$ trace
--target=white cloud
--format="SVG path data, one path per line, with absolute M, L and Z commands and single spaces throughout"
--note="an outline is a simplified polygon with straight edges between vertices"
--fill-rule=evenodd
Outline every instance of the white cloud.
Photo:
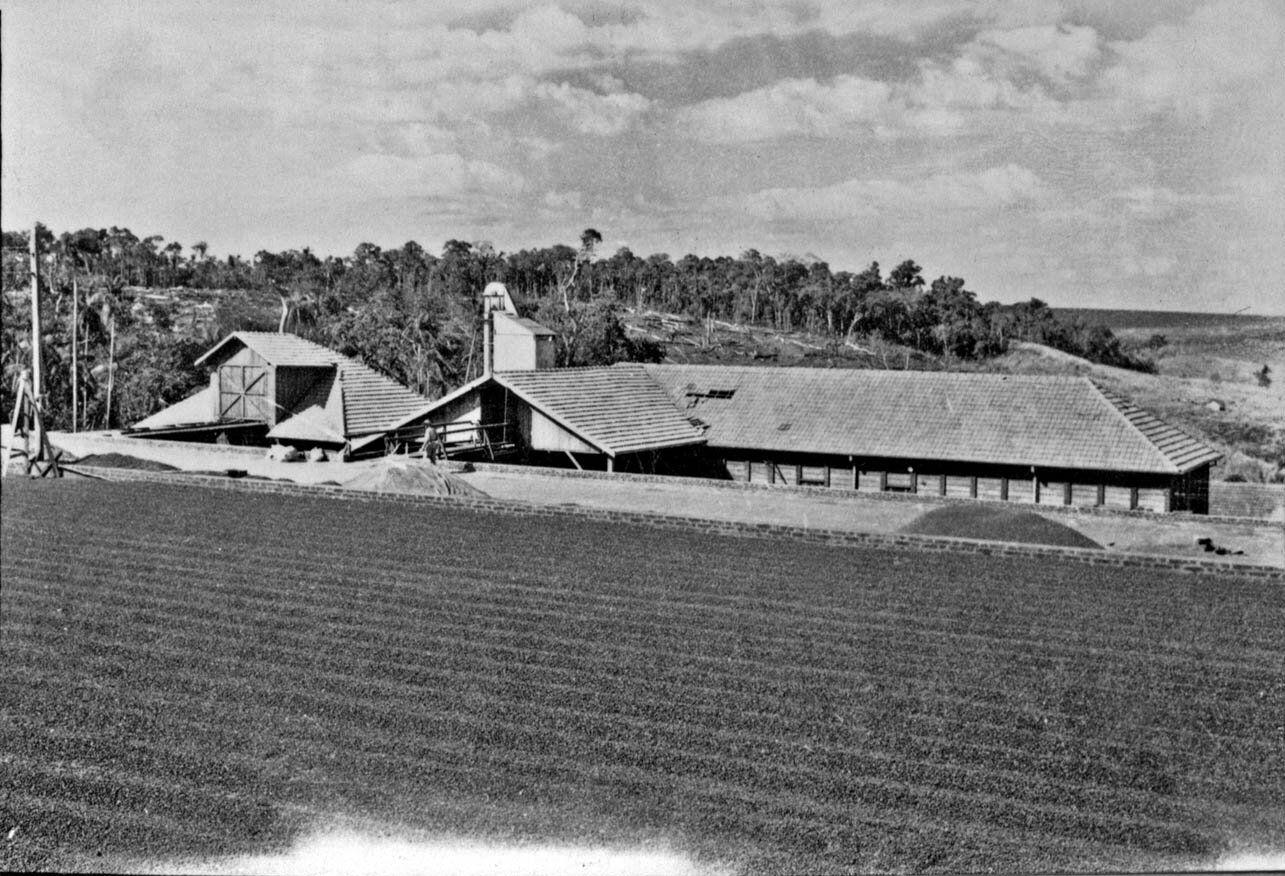
M 792 79 L 730 98 L 714 99 L 686 109 L 678 114 L 678 124 L 697 139 L 709 142 L 751 142 L 789 136 L 822 136 L 840 133 L 859 127 L 871 128 L 887 114 L 891 88 L 886 84 L 852 76 L 839 76 L 832 83 L 823 84 L 811 79 Z
M 408 158 L 390 155 L 362 155 L 350 161 L 341 169 L 340 178 L 368 198 L 409 196 L 454 197 L 475 194 L 504 194 L 520 192 L 525 188 L 525 182 L 520 175 L 488 162 L 466 159 L 459 155 L 447 153 Z
M 1181 24 L 1157 26 L 1138 40 L 1116 42 L 1110 45 L 1120 60 L 1103 78 L 1121 113 L 1153 114 L 1170 113 L 1206 119 L 1224 98 L 1229 87 L 1257 80 L 1265 87 L 1281 95 L 1280 75 L 1285 54 L 1285 16 L 1280 5 L 1272 6 L 1258 0 L 1203 5 Z
M 918 180 L 874 179 L 853 179 L 825 187 L 775 188 L 722 200 L 723 206 L 737 212 L 743 211 L 759 219 L 778 220 L 825 221 L 900 215 L 908 212 L 958 210 L 982 211 L 1004 209 L 1046 198 L 1050 193 L 1038 174 L 1013 163 L 976 172 L 934 174 Z
M 651 106 L 651 102 L 640 95 L 623 93 L 601 95 L 588 90 L 572 86 L 565 82 L 556 84 L 546 82 L 536 85 L 532 92 L 536 97 L 554 105 L 556 114 L 576 131 L 585 135 L 608 136 L 620 133 Z

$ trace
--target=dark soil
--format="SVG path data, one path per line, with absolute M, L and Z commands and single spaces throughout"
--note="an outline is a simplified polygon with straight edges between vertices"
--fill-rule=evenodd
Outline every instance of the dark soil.
M 1279 755 L 1285 700 L 1285 587 L 1223 576 L 1105 567 L 1056 559 L 840 547 L 386 501 L 212 490 L 184 484 L 14 480 L 0 492 L 0 633 L 6 669 L 0 679 L 0 870 L 138 870 L 121 862 L 272 852 L 286 847 L 333 813 L 434 834 L 504 842 L 633 847 L 661 843 L 700 862 L 724 862 L 742 873 L 1175 871 L 1209 866 L 1227 847 L 1282 848 L 1285 762 Z
M 180 471 L 177 467 L 156 461 L 143 459 L 119 453 L 110 452 L 101 454 L 94 454 L 80 458 L 72 465 L 160 472 Z
M 1072 528 L 1048 519 L 1034 512 L 1001 507 L 995 508 L 977 505 L 950 505 L 926 513 L 905 527 L 901 531 L 908 534 L 928 535 L 1058 546 L 1101 549 L 1101 545 Z

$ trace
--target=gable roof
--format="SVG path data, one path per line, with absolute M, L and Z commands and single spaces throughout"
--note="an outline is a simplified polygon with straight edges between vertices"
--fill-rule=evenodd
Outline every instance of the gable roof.
M 1221 456 L 1207 445 L 1101 389 L 1087 378 L 1034 375 L 683 365 L 646 365 L 646 373 L 663 387 L 676 405 L 708 425 L 707 442 L 716 447 L 929 460 L 946 460 L 1056 468 L 1182 474 Z
M 321 405 L 312 405 L 286 420 L 279 423 L 267 433 L 267 438 L 341 444 L 345 443 L 345 436 L 336 430 L 334 417 Z
M 213 388 L 208 385 L 184 399 L 133 424 L 130 428 L 134 430 L 152 430 L 204 424 L 210 422 L 215 403 L 215 394 Z
M 300 367 L 328 367 L 334 365 L 337 359 L 346 357 L 328 348 L 290 333 L 238 331 L 230 334 L 196 360 L 195 365 L 214 365 L 227 354 L 234 351 L 230 348 L 238 343 L 251 349 L 272 365 Z
M 378 372 L 361 362 L 326 347 L 291 334 L 268 332 L 233 332 L 197 360 L 197 364 L 216 366 L 240 346 L 248 347 L 274 367 L 300 367 L 324 369 L 294 408 L 301 414 L 316 406 L 325 412 L 310 412 L 308 419 L 286 429 L 280 436 L 302 429 L 323 441 L 322 435 L 342 434 L 345 438 L 386 431 L 401 420 L 423 409 L 428 399 Z M 297 417 L 280 422 L 273 432 L 275 438 L 279 428 Z
M 501 311 L 494 314 L 493 322 L 495 334 L 518 334 L 538 336 L 555 336 L 554 332 L 541 324 L 530 319 L 507 314 Z
M 580 436 L 609 455 L 701 443 L 705 435 L 673 403 L 657 383 L 638 364 L 617 366 L 510 372 L 501 372 L 494 375 L 496 381 L 570 431 Z

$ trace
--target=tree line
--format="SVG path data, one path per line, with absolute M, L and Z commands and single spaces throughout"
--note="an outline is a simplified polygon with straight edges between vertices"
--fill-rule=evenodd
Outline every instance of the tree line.
M 319 256 L 308 248 L 260 252 L 248 261 L 236 255 L 217 258 L 202 241 L 189 247 L 114 227 L 54 233 L 39 226 L 47 397 L 51 428 L 87 428 L 116 428 L 184 397 L 206 380 L 191 362 L 219 337 L 232 330 L 289 330 L 341 351 L 430 397 L 439 395 L 481 373 L 480 291 L 488 281 L 504 281 L 522 313 L 555 330 L 561 367 L 662 359 L 664 348 L 626 332 L 624 312 L 658 311 L 687 317 L 813 333 L 838 346 L 876 341 L 949 362 L 995 357 L 1016 340 L 1034 341 L 1106 364 L 1150 371 L 1150 361 L 1135 356 L 1104 326 L 1061 319 L 1038 298 L 1010 306 L 981 301 L 961 277 L 944 275 L 928 282 L 920 265 L 906 259 L 885 273 L 877 261 L 858 271 L 834 270 L 821 259 L 764 255 L 753 248 L 733 257 L 638 255 L 623 247 L 606 256 L 599 231 L 585 228 L 576 247 L 564 244 L 503 254 L 487 243 L 448 240 L 436 256 L 413 241 L 393 250 L 362 242 L 350 256 Z M 1 410 L 11 410 L 14 379 L 29 360 L 30 309 L 19 304 L 30 283 L 27 232 L 4 232 Z M 177 331 L 171 311 L 139 293 L 140 289 L 201 289 L 226 300 L 205 332 Z M 233 307 L 236 290 L 274 301 L 272 316 Z

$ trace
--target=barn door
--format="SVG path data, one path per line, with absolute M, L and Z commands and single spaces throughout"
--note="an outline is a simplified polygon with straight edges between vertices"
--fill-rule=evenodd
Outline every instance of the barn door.
M 266 421 L 268 417 L 266 368 L 259 366 L 229 365 L 220 368 L 220 392 L 219 407 L 221 420 L 257 420 Z

